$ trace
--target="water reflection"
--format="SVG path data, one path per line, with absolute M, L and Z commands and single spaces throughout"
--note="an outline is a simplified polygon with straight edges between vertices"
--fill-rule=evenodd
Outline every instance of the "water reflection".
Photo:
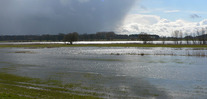
M 102 97 L 109 98 L 109 97 L 118 98 L 127 98 L 125 97 L 145 98 L 147 99 L 155 97 L 161 99 L 178 98 L 188 98 L 192 97 L 203 98 L 207 96 L 207 81 L 206 72 L 207 68 L 205 64 L 206 64 L 206 57 L 187 57 L 182 55 L 186 50 L 191 51 L 196 51 L 190 48 L 179 49 L 169 48 L 112 48 L 87 47 L 81 48 L 77 47 L 75 48 L 66 48 L 24 49 L 20 48 L 6 49 L 0 49 L 1 54 L 0 61 L 1 71 L 6 72 L 12 73 L 20 75 L 44 79 L 48 80 L 53 79 L 61 81 L 64 83 L 74 83 L 92 87 L 91 91 L 97 91 L 106 94 Z M 167 53 L 171 52 L 177 54 L 177 56 L 165 55 L 152 55 L 155 53 L 161 53 L 159 52 Z M 128 53 L 141 53 L 139 52 L 150 53 L 152 54 L 150 55 L 143 56 L 127 54 Z M 34 53 L 14 53 L 17 52 L 24 52 L 29 51 Z M 206 53 L 206 49 L 196 50 L 197 51 L 201 51 Z M 111 55 L 111 53 L 119 53 L 119 55 Z
M 74 44 L 141 44 L 144 42 L 142 41 L 76 41 L 78 42 L 74 42 Z M 65 44 L 65 42 L 0 42 L 0 44 Z M 154 41 L 150 43 L 157 44 L 163 44 L 163 41 Z M 173 41 L 165 41 L 165 44 L 175 44 L 175 42 Z M 189 41 L 189 44 L 195 44 L 191 41 Z M 197 44 L 200 44 L 199 41 L 194 42 Z M 182 44 L 187 44 L 187 42 L 182 42 Z

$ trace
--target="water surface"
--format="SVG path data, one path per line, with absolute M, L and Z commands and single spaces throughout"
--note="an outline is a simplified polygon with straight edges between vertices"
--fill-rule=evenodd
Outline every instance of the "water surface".
M 181 48 L 152 48 L 122 47 L 72 47 L 68 48 L 44 48 L 40 49 L 18 48 L 4 48 L 0 49 L 0 71 L 18 75 L 44 79 L 46 80 L 51 79 L 60 81 L 63 83 L 74 83 L 79 84 L 87 86 L 94 88 L 87 91 L 93 91 L 105 94 L 104 95 L 103 98 L 140 98 L 147 99 L 152 98 L 171 99 L 205 99 L 207 96 L 207 64 L 206 57 L 207 49 Z

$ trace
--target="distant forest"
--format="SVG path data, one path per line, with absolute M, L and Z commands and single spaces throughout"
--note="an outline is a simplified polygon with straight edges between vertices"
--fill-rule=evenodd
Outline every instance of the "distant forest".
M 139 34 L 124 35 L 116 34 L 113 32 L 98 32 L 94 34 L 78 34 L 78 41 L 107 41 L 111 40 L 109 41 L 118 40 L 138 40 L 138 36 Z M 20 42 L 37 41 L 63 41 L 65 36 L 68 34 L 60 33 L 59 34 L 53 35 L 49 34 L 39 35 L 1 35 L 0 37 L 0 41 L 16 41 Z M 157 35 L 149 35 L 151 36 L 155 39 L 153 40 L 158 40 L 160 37 Z M 74 33 L 76 33 L 75 31 Z
M 98 32 L 94 34 L 79 34 L 76 32 L 64 34 L 65 33 L 61 33 L 54 35 L 49 34 L 39 35 L 1 35 L 0 37 L 0 41 L 23 42 L 42 41 L 68 41 L 72 43 L 74 41 L 134 41 L 139 40 L 144 42 L 142 43 L 147 43 L 151 41 L 163 41 L 163 43 L 164 45 L 165 41 L 174 41 L 176 45 L 177 44 L 181 43 L 178 41 L 186 41 L 187 43 L 191 41 L 194 44 L 198 43 L 195 41 L 199 41 L 199 44 L 207 44 L 207 34 L 201 31 L 191 35 L 184 34 L 180 31 L 174 31 L 171 37 L 167 37 L 163 36 L 155 35 L 148 34 L 143 32 L 139 34 L 135 34 L 127 35 L 116 34 L 113 32 Z M 68 34 L 76 34 L 76 36 L 75 36 L 71 38 L 70 36 L 74 36 Z M 75 39 L 73 38 L 75 37 Z

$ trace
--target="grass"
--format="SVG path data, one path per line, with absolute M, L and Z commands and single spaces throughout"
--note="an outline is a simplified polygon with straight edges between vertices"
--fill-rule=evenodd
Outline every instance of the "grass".
M 61 82 L 55 81 L 49 80 L 51 81 L 43 81 L 39 79 L 31 78 L 27 77 L 23 77 L 10 74 L 2 73 L 0 73 L 0 99 L 41 99 L 97 99 L 98 94 L 94 93 L 86 92 L 81 92 L 77 91 L 69 90 L 70 87 L 78 87 L 78 85 L 68 84 L 70 85 L 62 85 Z M 52 86 L 54 87 L 51 87 Z M 60 87 L 61 86 L 63 87 Z
M 189 48 L 207 48 L 207 45 L 180 45 L 168 44 L 164 45 L 160 44 L 76 44 L 72 45 L 60 44 L 36 44 L 20 45 L 15 45 L 9 44 L 7 45 L 0 45 L 0 48 L 13 48 L 11 47 L 19 48 L 23 47 L 28 48 L 47 48 L 62 47 L 165 47 L 180 48 L 186 48 L 184 47 Z

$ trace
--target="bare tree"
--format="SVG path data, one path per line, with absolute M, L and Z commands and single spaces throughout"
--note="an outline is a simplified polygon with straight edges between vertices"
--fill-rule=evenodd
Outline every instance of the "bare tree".
M 187 33 L 185 33 L 185 37 L 186 43 L 187 45 L 191 44 L 189 42 L 190 38 L 190 35 Z
M 201 33 L 202 44 L 206 44 L 206 35 L 205 34 L 206 32 L 204 28 L 202 28 Z
M 167 38 L 165 37 L 167 36 L 163 36 L 162 38 L 161 36 L 162 44 L 164 45 Z
M 143 41 L 143 44 L 147 44 L 149 41 L 152 41 L 152 39 L 150 35 L 146 33 L 143 32 L 139 34 L 138 37 L 139 39 Z
M 190 34 L 192 35 L 192 41 L 195 46 L 196 43 L 196 34 L 194 33 Z
M 179 31 L 177 30 L 173 32 L 172 31 L 172 36 L 174 40 L 174 44 L 178 44 Z
M 202 37 L 201 36 L 202 32 L 198 30 L 197 29 L 196 36 L 199 42 L 199 44 L 202 44 Z
M 181 45 L 182 44 L 183 36 L 183 32 L 181 31 L 179 31 L 180 44 Z
M 72 32 L 74 33 L 69 33 L 64 36 L 64 40 L 62 41 L 69 42 L 70 42 L 71 46 L 73 43 L 73 42 L 78 40 L 78 33 L 76 32 Z M 67 44 L 67 43 L 66 42 L 66 44 Z

